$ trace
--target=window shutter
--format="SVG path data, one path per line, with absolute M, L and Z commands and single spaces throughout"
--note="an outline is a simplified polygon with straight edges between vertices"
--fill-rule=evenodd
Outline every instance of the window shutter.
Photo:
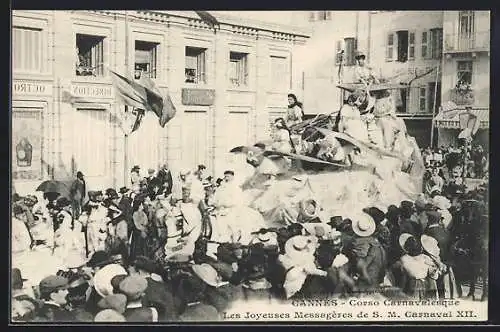
M 243 59 L 242 60 L 243 64 L 244 76 L 244 85 L 248 85 L 249 83 L 249 71 L 248 60 L 249 55 L 243 55 Z
M 423 59 L 426 59 L 428 56 L 429 51 L 428 48 L 429 34 L 428 31 L 424 31 L 422 32 L 421 49 L 421 54 Z
M 408 57 L 410 60 L 414 60 L 415 58 L 415 32 L 409 32 L 409 41 L 408 45 L 409 49 L 408 52 Z
M 341 42 L 340 40 L 336 42 L 336 48 L 335 61 L 336 65 L 340 65 L 341 59 L 341 53 L 340 55 L 341 49 Z
M 389 33 L 388 33 L 386 41 L 386 61 L 393 61 L 394 57 L 394 47 L 395 43 L 394 36 L 395 34 L 391 32 Z

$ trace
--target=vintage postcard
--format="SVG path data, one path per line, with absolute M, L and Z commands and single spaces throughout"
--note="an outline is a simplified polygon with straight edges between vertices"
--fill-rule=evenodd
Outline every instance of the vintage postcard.
M 12 324 L 111 323 L 246 322 L 476 322 L 488 320 L 488 231 L 490 56 L 490 11 L 229 11 L 113 10 L 12 10 L 11 186 L 11 260 L 10 307 Z

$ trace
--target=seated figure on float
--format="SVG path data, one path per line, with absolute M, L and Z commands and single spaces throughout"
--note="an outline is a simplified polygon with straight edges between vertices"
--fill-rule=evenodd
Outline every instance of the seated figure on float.
M 376 84 L 380 83 L 378 78 L 374 74 L 373 68 L 369 66 L 366 62 L 366 56 L 362 52 L 358 52 L 355 57 L 355 59 L 357 62 L 354 72 L 355 80 L 358 82 L 364 83 L 365 85 Z

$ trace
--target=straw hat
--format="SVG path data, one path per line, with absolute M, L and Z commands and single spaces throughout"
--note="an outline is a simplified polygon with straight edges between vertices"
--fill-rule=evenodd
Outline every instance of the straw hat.
M 425 234 L 421 236 L 421 242 L 422 246 L 425 251 L 433 256 L 438 257 L 440 256 L 440 249 L 438 245 L 438 241 L 434 238 Z
M 451 203 L 446 197 L 437 195 L 439 196 L 437 196 L 434 197 L 432 202 L 438 209 L 442 210 L 446 210 L 450 208 L 451 207 Z
M 220 276 L 216 270 L 210 265 L 206 263 L 202 263 L 202 264 L 192 266 L 192 269 L 196 276 L 197 276 L 207 284 L 210 286 L 218 288 L 229 283 L 222 281 Z
M 310 236 L 298 235 L 289 239 L 285 244 L 285 254 L 292 257 L 298 255 L 306 255 L 310 254 L 315 251 L 317 242 L 317 238 L 314 236 Z
M 322 223 L 303 223 L 302 225 L 305 230 L 311 235 L 312 235 L 319 237 L 326 237 L 332 232 L 332 228 L 330 225 Z
M 358 215 L 349 219 L 353 220 L 352 221 L 352 228 L 355 234 L 361 237 L 366 237 L 370 236 L 374 233 L 376 229 L 376 225 L 375 222 L 371 216 L 365 213 L 362 213 Z
M 127 274 L 127 272 L 121 265 L 115 264 L 110 264 L 105 266 L 96 273 L 94 277 L 94 287 L 97 293 L 103 298 L 113 293 L 113 287 L 111 281 L 115 276 L 120 275 Z
M 412 237 L 413 237 L 413 235 L 408 233 L 404 233 L 402 234 L 401 234 L 398 241 L 401 248 L 404 249 L 405 244 L 408 239 Z

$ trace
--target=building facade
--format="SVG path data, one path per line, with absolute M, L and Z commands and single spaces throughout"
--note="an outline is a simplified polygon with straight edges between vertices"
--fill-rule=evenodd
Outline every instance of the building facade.
M 489 121 L 490 87 L 490 11 L 446 11 L 444 15 L 443 29 L 444 33 L 444 50 L 442 80 L 442 102 L 451 102 L 465 112 L 467 109 L 476 116 L 479 122 L 479 129 L 474 138 L 486 147 L 489 143 Z M 458 115 L 451 119 L 440 113 L 436 118 L 435 124 L 439 131 L 439 145 L 455 144 L 460 130 L 460 116 Z
M 308 35 L 307 31 L 281 24 L 274 24 L 217 14 L 221 27 L 215 32 L 193 12 L 169 11 L 14 11 L 12 19 L 12 65 L 13 71 L 12 94 L 12 177 L 15 190 L 22 194 L 32 191 L 42 180 L 70 178 L 79 170 L 85 174 L 90 190 L 128 184 L 128 173 L 133 165 L 154 169 L 167 160 L 172 170 L 204 164 L 212 171 L 220 172 L 236 161 L 227 153 L 233 146 L 249 144 L 268 137 L 270 120 L 285 113 L 288 93 L 300 88 L 302 70 L 296 64 L 293 54 L 303 48 Z M 139 129 L 126 138 L 116 118 L 125 107 L 117 103 L 109 69 L 122 74 L 149 75 L 164 93 L 169 93 L 177 110 L 176 116 L 162 129 L 156 116 L 147 112 Z
M 354 81 L 355 55 L 358 50 L 366 55 L 367 62 L 378 76 L 400 83 L 410 83 L 407 90 L 394 91 L 393 95 L 396 105 L 397 114 L 405 120 L 409 133 L 416 138 L 420 146 L 429 146 L 433 114 L 437 113 L 441 100 L 441 69 L 443 34 L 443 11 L 322 11 L 308 13 L 313 32 L 308 44 L 313 43 L 322 49 L 322 57 L 306 71 L 304 99 L 306 107 L 322 113 L 329 112 L 340 108 L 343 98 L 340 90 L 335 86 L 340 82 L 349 83 Z M 344 51 L 343 69 L 339 71 L 340 59 L 337 53 Z

